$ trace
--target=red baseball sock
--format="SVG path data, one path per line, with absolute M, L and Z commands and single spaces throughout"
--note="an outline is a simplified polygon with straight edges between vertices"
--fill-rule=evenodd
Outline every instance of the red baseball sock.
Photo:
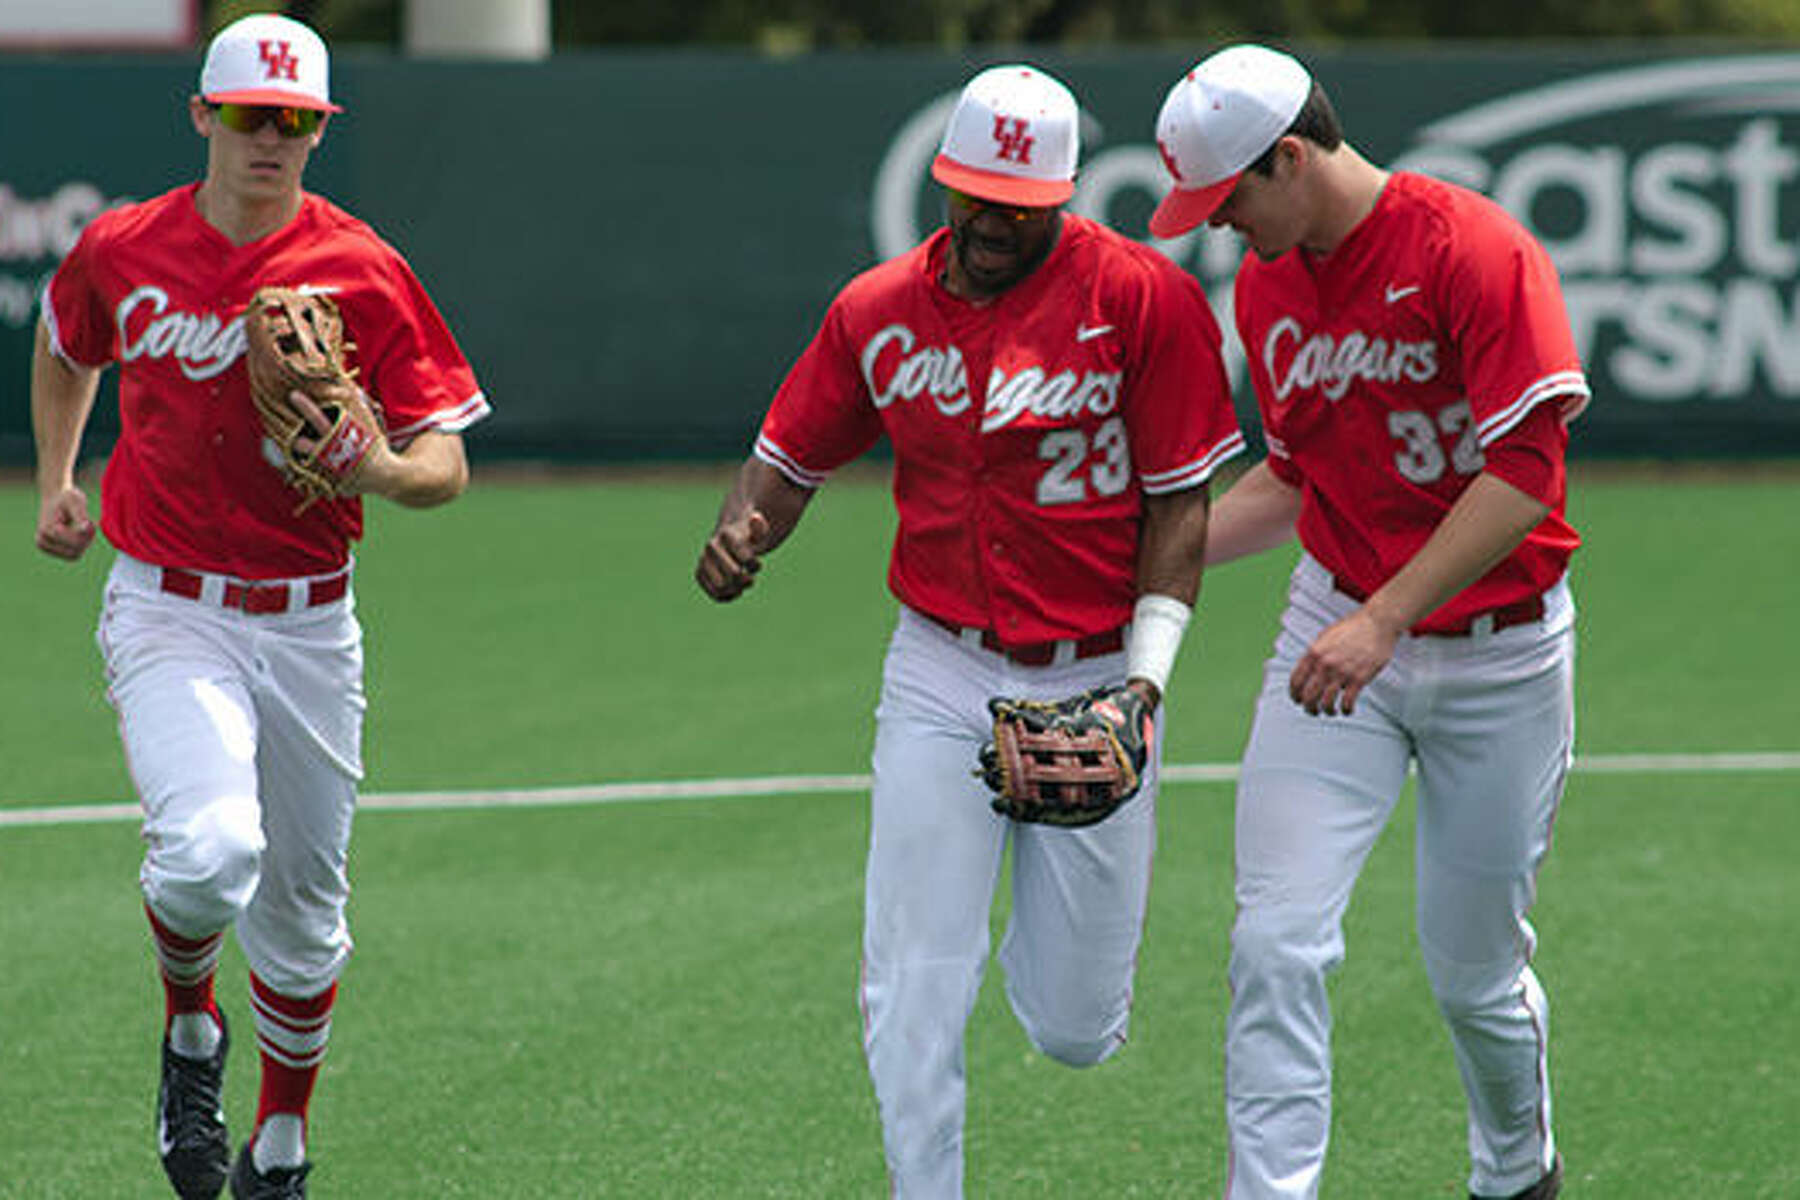
M 169 929 L 146 902 L 145 910 L 153 932 L 153 944 L 165 993 L 165 1029 L 178 1015 L 206 1013 L 217 1023 L 221 1023 L 214 993 L 214 980 L 224 932 L 197 939 L 180 935 Z
M 303 1125 L 329 1038 L 332 1010 L 337 991 L 336 982 L 319 994 L 302 999 L 279 994 L 252 971 L 252 999 L 262 1070 L 256 1126 L 259 1130 L 270 1116 L 277 1113 L 297 1116 Z

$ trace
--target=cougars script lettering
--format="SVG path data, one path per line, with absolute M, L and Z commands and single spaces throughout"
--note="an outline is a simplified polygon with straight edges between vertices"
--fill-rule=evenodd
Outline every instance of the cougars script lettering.
M 1414 342 L 1392 341 L 1354 330 L 1337 337 L 1322 332 L 1308 336 L 1298 321 L 1286 316 L 1271 326 L 1263 345 L 1263 364 L 1273 385 L 1277 403 L 1286 403 L 1296 390 L 1317 390 L 1331 400 L 1340 399 L 1357 379 L 1393 384 L 1404 380 L 1423 384 L 1436 377 L 1438 370 L 1437 343 L 1427 340 Z
M 170 310 L 170 297 L 161 287 L 146 284 L 135 289 L 121 300 L 115 312 L 120 341 L 120 361 L 129 362 L 142 358 L 157 359 L 174 358 L 184 375 L 195 382 L 210 379 L 226 371 L 246 349 L 247 344 L 242 313 L 227 320 L 214 313 L 193 313 Z
M 880 329 L 864 346 L 860 356 L 861 371 L 873 404 L 880 410 L 895 402 L 927 397 L 944 416 L 958 416 L 972 406 L 965 359 L 958 347 L 918 346 L 918 338 L 907 325 L 896 323 Z M 1124 373 L 1066 369 L 1053 373 L 1041 366 L 1029 366 L 1009 374 L 997 368 L 990 372 L 982 418 L 983 433 L 998 430 L 1025 416 L 1061 423 L 1085 411 L 1104 417 L 1118 408 Z

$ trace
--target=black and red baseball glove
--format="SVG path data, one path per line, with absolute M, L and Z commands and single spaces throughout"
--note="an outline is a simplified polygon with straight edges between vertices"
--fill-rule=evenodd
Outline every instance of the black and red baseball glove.
M 1015 820 L 1073 827 L 1093 825 L 1107 818 L 1139 790 L 1155 730 L 1150 706 L 1139 693 L 1120 684 L 1097 688 L 1062 701 L 1048 702 L 996 697 L 988 702 L 994 718 L 993 741 L 981 750 L 979 774 L 994 794 L 994 810 Z

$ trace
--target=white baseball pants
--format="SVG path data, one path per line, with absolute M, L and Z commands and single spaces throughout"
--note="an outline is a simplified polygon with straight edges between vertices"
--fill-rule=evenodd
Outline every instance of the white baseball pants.
M 992 737 L 987 700 L 997 694 L 1056 700 L 1124 677 L 1123 653 L 1040 667 L 1025 667 L 953 635 L 918 613 L 902 608 L 886 659 L 873 756 L 872 825 L 868 860 L 861 992 L 866 1054 L 881 1116 L 892 1193 L 907 1200 L 952 1200 L 962 1195 L 965 1094 L 964 1036 L 989 954 L 990 908 L 1007 846 L 1012 842 L 1012 910 L 999 954 L 1011 1006 L 1034 1045 L 1066 1065 L 1088 1066 L 1108 1058 L 1126 1038 L 1134 967 L 1144 922 L 1154 842 L 1155 764 L 1160 756 L 1160 725 L 1143 791 L 1106 821 L 1082 830 L 1010 822 L 989 809 L 990 794 L 975 773 L 979 748 Z
M 1330 1022 L 1325 978 L 1344 959 L 1343 916 L 1359 872 L 1402 793 L 1410 763 L 1417 763 L 1416 928 L 1429 982 L 1446 1023 L 1466 1094 L 1472 1192 L 1505 1196 L 1537 1182 L 1553 1161 L 1545 995 L 1529 965 L 1536 939 L 1527 917 L 1573 751 L 1573 603 L 1565 580 L 1547 593 L 1543 621 L 1461 637 L 1403 637 L 1392 660 L 1361 695 L 1351 716 L 1310 717 L 1287 696 L 1292 667 L 1320 632 L 1356 607 L 1317 562 L 1304 556 L 1292 577 L 1287 610 L 1265 675 L 1239 783 L 1236 812 L 1236 916 L 1231 954 L 1225 1078 L 1230 1148 L 1229 1200 L 1293 1200 L 1317 1195 L 1330 1126 Z
M 97 634 L 131 776 L 143 807 L 146 849 L 140 876 L 146 902 L 170 928 L 186 937 L 203 938 L 235 923 L 240 944 L 255 974 L 282 995 L 314 996 L 334 982 L 352 948 L 344 914 L 349 890 L 346 861 L 357 782 L 361 779 L 362 645 L 352 597 L 282 613 L 249 614 L 220 605 L 225 579 L 207 575 L 200 599 L 166 593 L 160 568 L 120 554 L 109 575 Z

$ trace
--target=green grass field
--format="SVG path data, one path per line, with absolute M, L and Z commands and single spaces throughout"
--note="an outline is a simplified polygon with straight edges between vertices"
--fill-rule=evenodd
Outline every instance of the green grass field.
M 312 1128 L 320 1197 L 880 1197 L 886 1190 L 855 1005 L 865 801 L 851 792 L 552 808 L 364 813 L 353 845 L 355 958 L 347 974 Z M 892 522 L 879 478 L 834 481 L 744 603 L 714 607 L 691 585 L 691 563 L 729 473 L 492 481 L 439 513 L 374 510 L 357 582 L 370 656 L 369 793 L 863 772 L 890 602 L 881 577 Z M 1570 1165 L 1570 1198 L 1800 1196 L 1792 1133 L 1800 1119 L 1800 955 L 1792 858 L 1800 839 L 1800 777 L 1791 772 L 1659 772 L 1576 775 L 1541 886 L 1539 967 L 1552 997 L 1559 1136 Z M 1800 750 L 1800 645 L 1792 631 L 1800 485 L 1783 473 L 1695 476 L 1578 472 L 1571 514 L 1588 539 L 1575 575 L 1582 610 L 1580 752 L 1587 754 Z M 1216 1196 L 1223 1165 L 1219 1066 L 1229 902 L 1230 785 L 1169 786 L 1131 1046 L 1101 1069 L 1072 1073 L 1030 1053 L 990 976 L 970 1032 L 969 1195 L 989 1197 Z M 0 1131 L 0 1198 L 161 1197 L 150 1124 L 159 1004 L 136 892 L 137 832 L 119 822 L 0 829 Z M 1403 813 L 1372 858 L 1351 911 L 1350 960 L 1336 981 L 1338 1120 L 1324 1194 L 1335 1199 L 1461 1197 L 1464 1156 L 1459 1091 L 1411 939 L 1410 818 Z M 11 484 L 0 495 L 15 540 L 0 599 L 9 687 L 0 690 L 0 808 L 130 800 L 91 636 L 104 555 L 70 568 L 30 550 L 31 493 Z M 1235 760 L 1287 562 L 1275 556 L 1214 572 L 1174 682 L 1167 757 L 1176 764 Z M 242 964 L 231 952 L 221 987 L 240 1034 L 227 1100 L 236 1130 L 248 1128 L 255 1083 Z

